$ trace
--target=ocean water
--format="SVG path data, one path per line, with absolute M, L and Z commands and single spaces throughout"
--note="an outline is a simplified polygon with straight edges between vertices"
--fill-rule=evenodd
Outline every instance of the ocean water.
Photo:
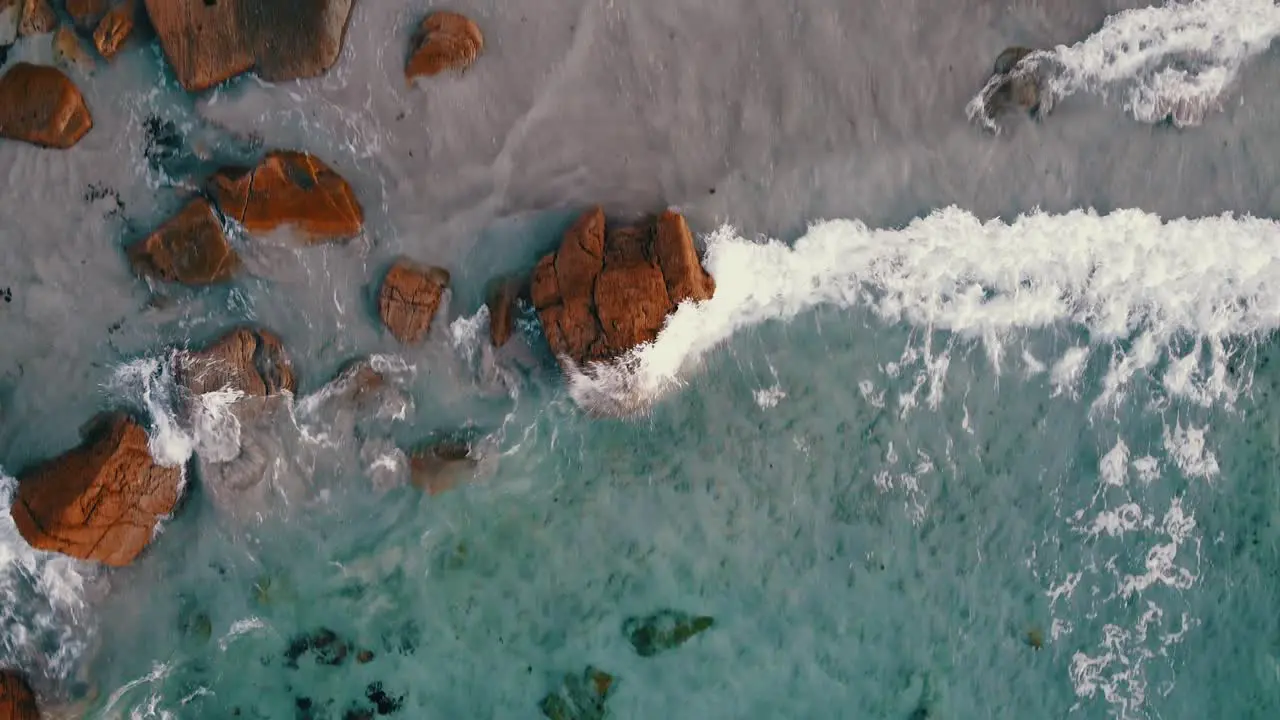
M 534 4 L 451 2 L 485 28 L 486 54 L 465 74 L 408 87 L 401 76 L 406 42 L 430 2 L 358 2 L 341 61 L 324 78 L 272 86 L 247 76 L 197 98 L 183 94 L 148 37 L 81 81 L 96 129 L 67 153 L 0 142 L 0 498 L 7 507 L 20 468 L 74 446 L 81 423 L 100 407 L 131 406 L 148 417 L 156 457 L 192 463 L 186 500 L 135 564 L 112 571 L 30 549 L 0 515 L 0 664 L 25 670 L 51 717 L 162 718 L 539 717 L 538 701 L 590 665 L 617 678 L 606 705 L 614 718 L 1273 718 L 1280 709 L 1280 497 L 1275 480 L 1280 420 L 1268 407 L 1280 377 L 1280 185 L 1276 6 L 1269 0 L 1206 0 L 1149 7 L 1137 2 L 565 0 Z M 528 271 L 588 202 L 620 217 L 674 205 L 689 217 L 719 288 L 710 302 L 680 308 L 656 341 L 612 367 L 559 372 L 527 307 L 508 347 L 489 348 L 483 288 L 495 277 Z M 232 233 L 248 272 L 222 289 L 151 288 L 131 275 L 121 250 L 182 205 L 211 169 L 274 146 L 317 152 L 352 182 L 366 209 L 366 234 L 346 246 L 295 249 L 285 237 L 255 242 Z M 249 423 L 231 413 L 234 395 L 209 394 L 193 415 L 176 414 L 164 360 L 247 320 L 279 331 L 295 362 L 301 390 Z M 380 273 L 400 253 L 450 268 L 455 283 L 425 346 L 403 349 L 379 329 L 372 301 Z M 1053 110 L 1039 121 L 1007 116 L 992 130 L 969 117 L 1001 48 L 1035 46 Z M 431 496 L 407 484 L 402 449 L 438 434 L 468 436 L 479 459 L 456 489 Z M 678 648 L 644 658 L 622 632 L 626 619 L 668 609 L 714 617 L 714 625 Z M 355 403 L 330 381 L 349 359 L 369 356 L 392 382 L 370 402 Z M 7 61 L 52 59 L 47 37 L 17 44 Z

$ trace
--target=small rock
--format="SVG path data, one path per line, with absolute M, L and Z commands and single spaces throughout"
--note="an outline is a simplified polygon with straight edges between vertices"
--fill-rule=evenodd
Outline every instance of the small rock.
M 410 482 L 416 487 L 426 491 L 432 496 L 453 488 L 475 470 L 477 460 L 471 456 L 471 444 L 456 438 L 443 438 L 428 442 L 409 454 Z
M 432 321 L 450 281 L 450 275 L 448 271 L 438 267 L 420 265 L 402 257 L 391 267 L 384 278 L 379 294 L 378 309 L 382 321 L 395 338 L 403 343 L 410 344 L 419 342 L 427 335 Z
M 357 663 L 362 664 L 366 664 L 372 661 L 375 656 L 372 651 L 366 649 L 358 651 L 356 658 Z
M 128 248 L 127 253 L 135 271 L 140 275 L 195 286 L 216 284 L 229 280 L 239 266 L 239 258 L 226 239 L 220 222 L 206 200 L 198 198 L 146 238 Z
M 41 147 L 63 149 L 73 147 L 93 126 L 91 115 L 80 92 L 72 81 L 60 69 L 21 62 L 15 64 L 0 80 L 0 137 L 27 142 Z
M 109 61 L 116 55 L 133 30 L 137 13 L 135 0 L 125 0 L 108 12 L 98 24 L 94 33 L 94 43 L 99 53 Z
M 714 623 L 713 618 L 706 616 L 695 616 L 675 610 L 662 610 L 648 616 L 636 618 L 628 618 L 623 625 L 623 632 L 628 638 L 638 654 L 643 657 L 649 657 L 680 646 L 694 636 L 710 628 Z
M 514 279 L 506 279 L 494 284 L 487 297 L 487 307 L 489 312 L 491 341 L 494 347 L 502 347 L 510 338 L 513 328 L 516 301 L 519 293 L 519 286 Z
M 70 25 L 63 24 L 53 36 L 53 45 L 55 61 L 64 68 L 73 69 L 82 75 L 89 75 L 95 69 L 95 62 L 77 33 Z
M 603 720 L 607 715 L 605 703 L 616 685 L 616 679 L 610 674 L 588 665 L 581 676 L 565 674 L 561 689 L 544 697 L 538 706 L 544 716 L 552 720 Z
M 22 4 L 20 0 L 0 0 L 0 64 L 3 64 L 7 47 L 15 42 L 19 35 L 19 27 L 22 14 Z
M 993 72 L 984 91 L 982 99 L 982 112 L 989 121 L 1008 110 L 1019 110 L 1038 116 L 1048 111 L 1042 105 L 1040 72 L 1035 59 L 1027 59 L 1037 51 L 1023 47 L 1010 47 L 1000 53 L 993 64 Z
M 1034 627 L 1029 629 L 1025 638 L 1026 644 L 1035 650 L 1041 650 L 1044 645 L 1044 639 L 1043 632 L 1038 628 Z
M 32 547 L 116 566 L 128 565 L 150 542 L 159 519 L 173 512 L 182 490 L 183 468 L 159 466 L 150 455 L 147 432 L 140 424 L 120 412 L 97 417 L 85 426 L 85 440 L 81 446 L 19 475 L 19 490 L 10 510 L 19 531 Z
M 373 704 L 378 715 L 389 715 L 399 711 L 403 707 L 404 696 L 393 696 L 385 692 L 381 682 L 372 682 L 366 688 L 366 698 Z
M 33 692 L 22 674 L 14 670 L 2 669 L 0 673 L 0 718 L 7 720 L 40 720 L 40 715 Z
M 19 27 L 19 35 L 28 36 L 52 33 L 58 26 L 57 16 L 47 0 L 24 0 L 22 17 Z
M 331 666 L 341 665 L 348 655 L 348 645 L 333 631 L 322 626 L 312 633 L 294 636 L 285 652 L 286 666 L 292 668 L 297 668 L 299 659 L 309 653 L 313 654 L 317 664 Z
M 110 8 L 110 0 L 66 0 L 66 8 L 67 12 L 78 27 L 85 30 L 95 28 Z
M 235 329 L 201 351 L 188 353 L 180 359 L 178 371 L 180 382 L 191 394 L 198 395 L 229 389 L 238 391 L 249 397 L 263 397 L 296 391 L 296 379 L 288 356 L 279 337 L 267 329 L 242 327 Z
M 483 50 L 483 35 L 476 23 L 459 13 L 444 11 L 429 14 L 419 27 L 411 41 L 413 49 L 406 66 L 406 77 L 410 80 L 420 76 L 432 76 L 448 70 L 464 70 L 470 66 Z
M 291 151 L 270 152 L 255 168 L 225 168 L 214 175 L 209 186 L 222 212 L 240 222 L 249 233 L 259 236 L 288 226 L 296 229 L 309 244 L 350 240 L 361 232 L 363 225 L 363 211 L 350 185 L 337 173 L 317 158 L 307 153 Z

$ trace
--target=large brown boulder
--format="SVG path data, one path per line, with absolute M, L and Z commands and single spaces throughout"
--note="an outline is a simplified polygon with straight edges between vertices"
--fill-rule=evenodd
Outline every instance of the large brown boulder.
M 146 7 L 163 49 L 181 84 L 187 91 L 201 91 L 251 69 L 265 80 L 276 82 L 313 77 L 323 74 L 337 61 L 341 51 L 354 0 L 145 0 Z
M 39 720 L 40 716 L 34 695 L 25 678 L 21 673 L 11 670 L 0 670 L 0 720 Z
M 210 182 L 210 188 L 222 212 L 238 221 L 252 234 L 266 234 L 281 228 L 292 227 L 310 244 L 348 240 L 360 233 L 363 226 L 363 211 L 350 185 L 337 173 L 317 158 L 307 153 L 292 151 L 273 151 L 254 168 L 225 168 L 214 175 Z
M 430 13 L 419 27 L 411 41 L 412 51 L 406 66 L 406 77 L 410 80 L 420 76 L 432 76 L 448 70 L 464 70 L 470 66 L 483 50 L 483 35 L 477 24 L 465 16 L 455 12 L 441 11 Z
M 296 378 L 289 358 L 279 337 L 266 329 L 243 327 L 231 331 L 202 350 L 185 354 L 179 364 L 179 381 L 193 396 L 229 389 L 238 391 L 249 397 L 264 397 L 285 392 L 296 393 Z
M 17 529 L 32 547 L 122 567 L 136 558 L 151 541 L 159 518 L 170 514 L 178 502 L 182 483 L 183 468 L 158 466 L 150 455 L 146 430 L 126 414 L 114 413 L 98 417 L 86 429 L 84 442 L 78 447 L 19 475 L 18 493 L 10 510 Z
M 220 222 L 207 201 L 201 198 L 193 201 L 177 215 L 168 221 L 145 239 L 129 247 L 127 253 L 133 267 L 138 274 L 166 281 L 200 286 L 228 281 L 239 266 L 239 257 L 227 241 Z
M 64 149 L 74 146 L 92 127 L 92 119 L 81 93 L 67 75 L 57 68 L 20 62 L 14 65 L 0 80 L 0 137 L 27 142 L 42 147 Z
M 410 344 L 419 342 L 426 336 L 450 281 L 450 273 L 442 268 L 421 265 L 402 258 L 394 263 L 385 276 L 379 292 L 378 307 L 380 317 L 393 336 L 403 343 Z
M 109 61 L 118 53 L 121 47 L 133 31 L 137 12 L 136 0 L 125 0 L 108 12 L 97 25 L 93 37 L 95 46 L 101 55 Z
M 553 352 L 578 364 L 612 360 L 637 346 L 655 340 L 667 316 L 684 300 L 702 301 L 712 297 L 716 283 L 701 267 L 688 225 L 680 214 L 668 210 L 654 221 L 607 230 L 603 209 L 596 207 L 584 213 L 565 234 L 559 250 L 542 258 L 534 271 L 531 283 L 532 299 Z

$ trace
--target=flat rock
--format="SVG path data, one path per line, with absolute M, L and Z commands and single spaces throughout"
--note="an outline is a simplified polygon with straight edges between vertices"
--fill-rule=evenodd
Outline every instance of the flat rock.
M 488 293 L 486 303 L 489 314 L 490 339 L 494 347 L 502 347 L 509 339 L 513 330 L 515 306 L 520 290 L 518 282 L 510 277 L 494 283 Z
M 193 396 L 230 389 L 249 397 L 264 397 L 285 392 L 296 393 L 296 380 L 290 360 L 278 336 L 266 329 L 242 327 L 231 331 L 202 350 L 189 353 L 182 358 L 179 364 L 179 381 Z
M 337 61 L 341 51 L 354 0 L 206 0 L 202 1 L 145 0 L 145 5 L 164 52 L 183 87 L 192 92 L 201 91 L 249 70 L 255 70 L 262 79 L 277 82 L 313 77 L 323 74 Z
M 19 531 L 32 547 L 116 566 L 126 565 L 136 558 L 151 541 L 158 521 L 173 511 L 181 493 L 183 468 L 158 466 L 150 455 L 146 429 L 123 413 L 101 415 L 88 426 L 82 445 L 19 475 L 18 491 L 10 512 Z
M 118 53 L 121 47 L 133 31 L 137 14 L 137 8 L 135 0 L 125 0 L 109 11 L 98 24 L 93 34 L 94 44 L 100 54 L 109 61 Z
M 15 670 L 4 669 L 0 671 L 0 719 L 7 720 L 39 720 L 40 716 L 34 695 L 24 676 Z
M 87 30 L 95 28 L 108 11 L 111 4 L 110 0 L 66 0 L 65 7 L 75 24 L 82 29 Z
M 465 16 L 455 12 L 441 11 L 429 14 L 419 27 L 411 41 L 412 51 L 406 65 L 406 77 L 411 80 L 421 76 L 431 76 L 450 70 L 462 71 L 469 67 L 482 52 L 484 43 L 482 32 L 476 23 Z
M 23 0 L 23 9 L 22 16 L 19 26 L 19 34 L 24 37 L 51 33 L 58 27 L 58 18 L 48 0 Z
M 687 224 L 681 215 L 669 210 L 653 221 L 608 230 L 602 208 L 596 207 L 583 214 L 565 234 L 559 250 L 540 259 L 531 279 L 531 296 L 551 348 L 558 357 L 565 357 L 577 364 L 611 361 L 641 344 L 654 341 L 667 317 L 683 300 L 706 301 L 714 294 L 715 282 L 702 268 Z
M 0 80 L 0 137 L 27 142 L 41 147 L 63 149 L 73 147 L 92 127 L 91 115 L 79 90 L 67 75 L 57 68 L 20 62 L 15 64 Z
M 292 151 L 272 151 L 254 168 L 225 168 L 214 175 L 210 182 L 210 189 L 223 213 L 239 221 L 250 234 L 260 235 L 291 226 L 310 244 L 348 240 L 358 235 L 363 228 L 363 211 L 352 189 L 345 179 L 316 157 L 307 153 Z
M 402 343 L 411 344 L 419 342 L 426 336 L 450 281 L 450 274 L 443 268 L 420 265 L 402 257 L 395 262 L 384 277 L 379 293 L 378 306 L 380 318 L 389 331 Z
M 215 284 L 229 280 L 240 265 L 239 257 L 227 241 L 220 222 L 209 203 L 201 197 L 190 203 L 177 215 L 165 223 L 145 239 L 129 247 L 127 253 L 135 272 L 143 276 L 195 286 Z

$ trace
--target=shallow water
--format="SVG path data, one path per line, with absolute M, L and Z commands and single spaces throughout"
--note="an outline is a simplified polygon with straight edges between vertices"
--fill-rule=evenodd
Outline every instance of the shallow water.
M 47 704 L 87 717 L 303 717 L 340 717 L 380 684 L 401 717 L 536 717 L 538 700 L 589 663 L 617 675 L 614 717 L 1273 717 L 1280 705 L 1278 498 L 1270 475 L 1280 434 L 1267 404 L 1275 386 L 1276 224 L 1219 213 L 1277 213 L 1274 28 L 1259 20 L 1241 41 L 1238 18 L 1272 6 L 1251 0 L 1196 3 L 1208 51 L 1189 42 L 1152 66 L 1088 65 L 1104 19 L 1139 2 L 619 2 L 569 0 L 520 11 L 492 1 L 451 4 L 485 28 L 486 55 L 463 76 L 406 88 L 401 73 L 405 42 L 430 2 L 358 3 L 340 64 L 322 79 L 271 86 L 246 77 L 194 100 L 179 92 L 154 43 L 138 44 L 82 82 L 96 129 L 67 153 L 0 142 L 0 284 L 13 298 L 0 306 L 0 463 L 9 473 L 74 445 L 79 425 L 98 408 L 126 402 L 151 415 L 157 446 L 202 457 L 188 500 L 137 564 L 111 573 L 25 548 L 6 518 L 0 525 L 0 664 L 23 666 Z M 682 308 L 656 344 L 630 360 L 635 372 L 562 379 L 532 322 L 500 353 L 484 345 L 483 286 L 497 275 L 528 270 L 586 202 L 621 216 L 676 205 L 703 236 L 719 293 L 707 306 Z M 317 152 L 353 183 L 367 212 L 366 235 L 347 246 L 300 249 L 239 239 L 251 274 L 220 290 L 158 289 L 175 302 L 156 310 L 119 251 L 171 213 L 211 168 L 279 145 Z M 205 342 L 238 321 L 258 321 L 283 335 L 308 397 L 264 427 L 187 426 L 159 411 L 165 381 L 145 371 L 174 347 Z M 1000 49 L 1014 44 L 1051 48 L 1079 82 L 1041 123 L 1015 118 L 993 138 L 964 117 Z M 455 285 L 425 347 L 405 352 L 377 328 L 371 289 L 397 254 L 450 267 Z M 1143 122 L 1124 98 L 1187 55 L 1229 79 L 1221 110 L 1182 130 Z M 407 486 L 390 450 L 459 427 L 484 440 L 474 483 L 433 497 Z M 385 414 L 327 403 L 317 392 L 349 358 L 377 352 L 409 363 Z M 668 607 L 715 617 L 716 626 L 675 651 L 639 658 L 621 631 L 624 619 Z M 265 495 L 228 495 L 213 458 L 236 449 L 285 461 Z M 341 668 L 285 657 L 291 640 L 325 626 L 351 644 Z M 630 405 L 656 403 L 632 420 L 589 418 L 581 406 Z M 8 62 L 52 57 L 40 38 L 15 46 Z M 153 137 L 166 119 L 183 143 L 171 152 Z

